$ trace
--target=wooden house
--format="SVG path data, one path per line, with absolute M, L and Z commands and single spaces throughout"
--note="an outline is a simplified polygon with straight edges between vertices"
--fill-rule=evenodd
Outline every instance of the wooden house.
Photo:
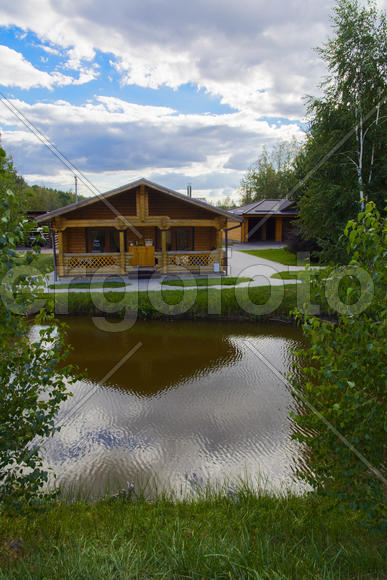
M 297 217 L 297 211 L 295 207 L 295 202 L 284 199 L 263 199 L 228 211 L 236 217 L 242 218 L 242 222 L 240 226 L 232 229 L 228 232 L 228 238 L 241 243 L 261 241 L 265 241 L 286 242 L 289 236 L 294 229 L 294 221 Z M 228 228 L 236 224 L 229 223 Z
M 71 276 L 101 274 L 123 275 L 144 269 L 166 273 L 186 271 L 201 273 L 222 272 L 224 262 L 222 239 L 228 221 L 235 223 L 243 221 L 240 217 L 144 179 L 136 181 L 92 198 L 51 211 L 37 218 L 38 224 L 49 225 L 55 235 L 57 272 L 59 276 Z

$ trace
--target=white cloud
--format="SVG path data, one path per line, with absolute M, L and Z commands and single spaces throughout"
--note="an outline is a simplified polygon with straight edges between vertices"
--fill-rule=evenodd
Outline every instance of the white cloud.
M 78 79 L 56 71 L 49 73 L 40 70 L 35 67 L 18 52 L 4 45 L 0 45 L 0 55 L 1 85 L 11 87 L 18 87 L 24 89 L 28 89 L 36 87 L 43 87 L 51 90 L 56 86 L 62 86 L 72 84 L 83 84 L 95 78 L 98 73 L 92 69 L 81 70 Z
M 100 190 L 109 189 L 142 176 L 153 179 L 171 187 L 184 191 L 189 180 L 202 196 L 221 196 L 223 191 L 238 188 L 243 173 L 256 157 L 263 144 L 267 145 L 296 136 L 300 138 L 302 134 L 297 124 L 277 125 L 255 119 L 245 112 L 219 115 L 179 114 L 173 108 L 136 105 L 114 97 L 101 96 L 83 105 L 76 105 L 63 101 L 29 104 L 14 99 L 13 104 L 58 147 L 60 151 L 91 179 Z M 19 161 L 17 169 L 31 181 L 47 182 L 66 189 L 72 173 L 64 171 L 61 162 L 39 142 L 35 136 L 25 130 L 22 124 L 4 106 L 0 111 L 0 125 L 4 126 L 3 137 L 4 147 Z
M 50 89 L 55 85 L 62 85 L 72 81 L 71 79 L 60 73 L 55 73 L 49 74 L 36 68 L 29 62 L 18 52 L 3 45 L 0 45 L 0 57 L 1 79 L 1 84 L 7 86 L 28 89 L 34 87 L 44 87 Z
M 123 83 L 155 88 L 165 85 L 174 88 L 186 83 L 194 84 L 221 98 L 222 102 L 240 110 L 249 109 L 257 115 L 285 116 L 294 119 L 302 118 L 304 108 L 302 99 L 305 93 L 314 93 L 323 67 L 310 49 L 325 40 L 329 23 L 328 15 L 334 0 L 324 3 L 319 0 L 290 0 L 286 3 L 281 0 L 241 0 L 237 3 L 230 0 L 198 0 L 190 4 L 176 0 L 115 0 L 109 7 L 101 0 L 91 3 L 84 0 L 70 0 L 64 3 L 42 0 L 32 3 L 25 0 L 15 0 L 0 12 L 0 24 L 15 25 L 34 31 L 42 40 L 67 50 L 69 68 L 80 70 L 84 63 L 92 62 L 97 50 L 110 54 Z
M 36 47 L 39 48 L 43 50 L 49 54 L 57 56 L 61 56 L 62 52 L 57 49 L 48 45 L 42 44 L 37 44 Z

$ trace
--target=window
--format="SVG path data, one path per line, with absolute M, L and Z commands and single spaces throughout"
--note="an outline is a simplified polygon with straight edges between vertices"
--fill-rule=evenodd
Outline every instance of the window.
M 166 230 L 166 248 L 168 252 L 173 250 L 173 238 L 172 231 L 173 230 L 170 229 Z M 161 236 L 162 238 L 162 232 L 160 229 L 156 228 L 156 232 L 155 236 L 156 242 L 156 250 L 161 251 L 162 247 Z
M 175 233 L 176 239 L 176 250 L 178 251 L 182 251 L 191 250 L 192 248 L 191 234 L 191 230 L 187 229 L 177 229 Z
M 172 233 L 170 229 L 166 231 L 166 239 L 167 251 L 171 251 L 172 249 Z
M 110 236 L 109 243 L 110 241 L 110 246 L 109 251 L 112 252 L 120 252 L 119 237 L 119 232 L 115 229 L 109 231 Z
M 94 253 L 105 253 L 105 230 L 96 230 L 92 229 L 94 230 L 89 230 L 89 240 L 88 248 L 89 252 Z
M 101 253 L 110 252 L 114 253 L 120 251 L 119 240 L 119 233 L 116 229 L 104 228 L 106 229 L 101 229 L 87 228 L 87 251 L 90 253 Z
M 166 244 L 168 252 L 173 251 L 190 251 L 194 249 L 194 228 L 173 228 L 166 230 Z M 155 237 L 156 241 L 156 248 L 159 252 L 162 246 L 161 241 L 161 230 L 157 228 Z

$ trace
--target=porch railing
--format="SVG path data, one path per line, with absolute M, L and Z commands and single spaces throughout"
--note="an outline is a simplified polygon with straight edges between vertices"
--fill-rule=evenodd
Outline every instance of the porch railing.
M 64 254 L 64 265 L 65 273 L 75 273 L 94 272 L 98 270 L 102 270 L 108 273 L 120 273 L 120 253 L 99 253 L 97 254 Z
M 214 272 L 214 264 L 219 263 L 222 270 L 221 256 L 219 250 L 213 251 L 183 251 L 167 252 L 166 260 L 161 251 L 155 251 L 155 268 L 161 272 L 166 265 L 166 272 L 184 272 L 185 270 L 199 272 Z M 98 253 L 94 254 L 90 253 L 64 253 L 63 258 L 63 275 L 67 275 L 100 273 L 103 274 L 121 274 L 121 257 L 120 253 Z M 125 252 L 125 271 L 129 272 L 134 268 L 131 263 L 133 255 L 131 252 Z
M 220 263 L 220 255 L 219 251 L 205 252 L 194 251 L 190 252 L 168 252 L 167 257 L 167 267 L 168 271 L 184 270 L 184 269 L 196 271 L 213 271 L 215 263 Z

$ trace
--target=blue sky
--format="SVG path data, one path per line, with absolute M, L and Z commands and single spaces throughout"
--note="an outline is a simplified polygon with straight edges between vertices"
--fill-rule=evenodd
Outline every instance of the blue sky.
M 318 84 L 325 71 L 313 48 L 326 40 L 329 33 L 329 14 L 333 2 L 322 3 L 316 0 L 274 0 L 269 4 L 261 0 L 198 0 L 190 5 L 177 0 L 113 0 L 108 6 L 102 1 L 69 0 L 65 4 L 48 0 L 4 0 L 0 9 L 0 91 L 102 191 L 121 185 L 142 176 L 181 191 L 191 182 L 196 195 L 214 201 L 231 194 L 236 200 L 241 178 L 263 148 L 293 138 L 302 139 L 305 118 L 304 95 L 318 93 Z M 16 166 L 29 182 L 69 189 L 73 184 L 73 176 L 4 105 L 0 102 L 0 124 L 3 146 L 12 154 Z

